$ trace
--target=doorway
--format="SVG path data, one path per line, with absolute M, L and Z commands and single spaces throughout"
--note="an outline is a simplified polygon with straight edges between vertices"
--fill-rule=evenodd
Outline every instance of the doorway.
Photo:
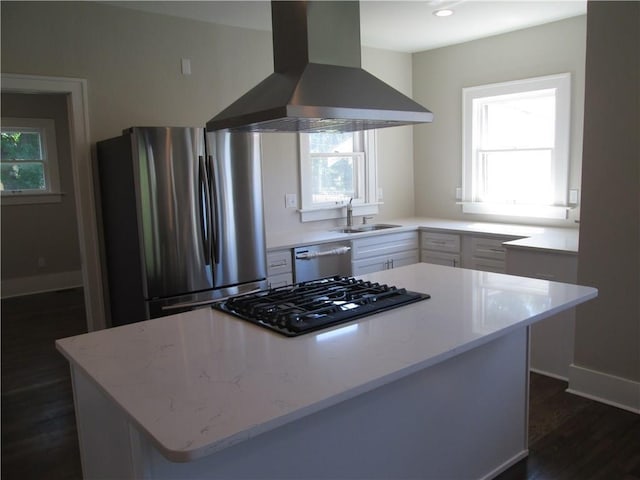
M 52 94 L 66 94 L 69 123 L 70 151 L 74 191 L 83 290 L 86 313 L 87 330 L 92 331 L 106 328 L 99 250 L 99 243 L 93 186 L 93 171 L 91 159 L 88 122 L 88 109 L 87 82 L 83 79 L 7 74 L 1 74 L 1 89 L 3 93 Z

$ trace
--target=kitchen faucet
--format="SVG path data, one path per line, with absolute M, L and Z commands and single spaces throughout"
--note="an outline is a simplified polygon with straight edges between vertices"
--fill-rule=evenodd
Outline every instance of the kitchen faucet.
M 352 202 L 353 198 L 350 198 L 350 199 L 347 205 L 347 226 L 350 227 L 353 225 L 353 211 Z

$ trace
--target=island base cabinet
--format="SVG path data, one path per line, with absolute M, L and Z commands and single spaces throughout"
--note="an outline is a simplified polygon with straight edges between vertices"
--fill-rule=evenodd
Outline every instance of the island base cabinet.
M 263 478 L 281 479 L 358 478 L 376 479 L 425 478 L 491 478 L 527 455 L 528 375 L 528 328 L 522 328 L 431 366 L 412 367 L 406 376 L 382 385 L 363 385 L 358 394 L 279 427 L 190 462 L 176 463 L 166 459 L 150 438 L 129 423 L 125 414 L 81 373 L 76 371 L 73 376 L 84 478 L 214 479 Z

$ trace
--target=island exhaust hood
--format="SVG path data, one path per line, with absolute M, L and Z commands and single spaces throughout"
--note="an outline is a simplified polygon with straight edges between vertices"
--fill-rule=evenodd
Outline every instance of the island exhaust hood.
M 234 131 L 277 132 L 353 131 L 430 122 L 434 117 L 430 111 L 361 68 L 360 24 L 359 1 L 271 1 L 272 14 L 274 65 L 273 73 L 208 122 L 206 126 L 208 131 L 226 129 Z

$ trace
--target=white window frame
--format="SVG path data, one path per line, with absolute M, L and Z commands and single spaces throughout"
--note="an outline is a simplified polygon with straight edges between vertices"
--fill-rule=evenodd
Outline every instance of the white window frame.
M 566 219 L 568 207 L 569 153 L 570 135 L 571 77 L 570 73 L 559 74 L 492 84 L 474 87 L 463 88 L 462 98 L 463 112 L 463 125 L 462 200 L 461 203 L 463 212 L 468 213 L 543 218 Z M 554 89 L 556 96 L 555 143 L 552 156 L 553 182 L 553 203 L 546 205 L 491 203 L 478 201 L 475 191 L 474 179 L 478 172 L 477 159 L 478 146 L 473 134 L 474 126 L 479 121 L 476 117 L 477 111 L 474 106 L 480 99 L 548 89 Z
M 376 156 L 377 136 L 375 130 L 356 132 L 355 150 L 362 150 L 358 152 L 341 154 L 341 156 L 353 156 L 361 166 L 354 173 L 359 179 L 361 190 L 360 195 L 352 200 L 353 216 L 372 215 L 378 214 L 377 194 L 378 190 L 377 177 L 377 160 Z M 310 153 L 309 138 L 308 132 L 299 134 L 301 209 L 299 210 L 301 222 L 342 218 L 346 216 L 346 206 L 349 199 L 340 200 L 323 204 L 313 204 L 312 197 L 312 159 L 314 155 Z
M 44 170 L 46 190 L 13 190 L 0 192 L 2 204 L 7 205 L 35 204 L 44 203 L 56 203 L 61 201 L 63 195 L 60 189 L 59 170 L 57 154 L 55 123 L 54 119 L 38 118 L 24 118 L 2 117 L 2 131 L 9 131 L 13 129 L 23 131 L 35 131 L 41 133 Z

